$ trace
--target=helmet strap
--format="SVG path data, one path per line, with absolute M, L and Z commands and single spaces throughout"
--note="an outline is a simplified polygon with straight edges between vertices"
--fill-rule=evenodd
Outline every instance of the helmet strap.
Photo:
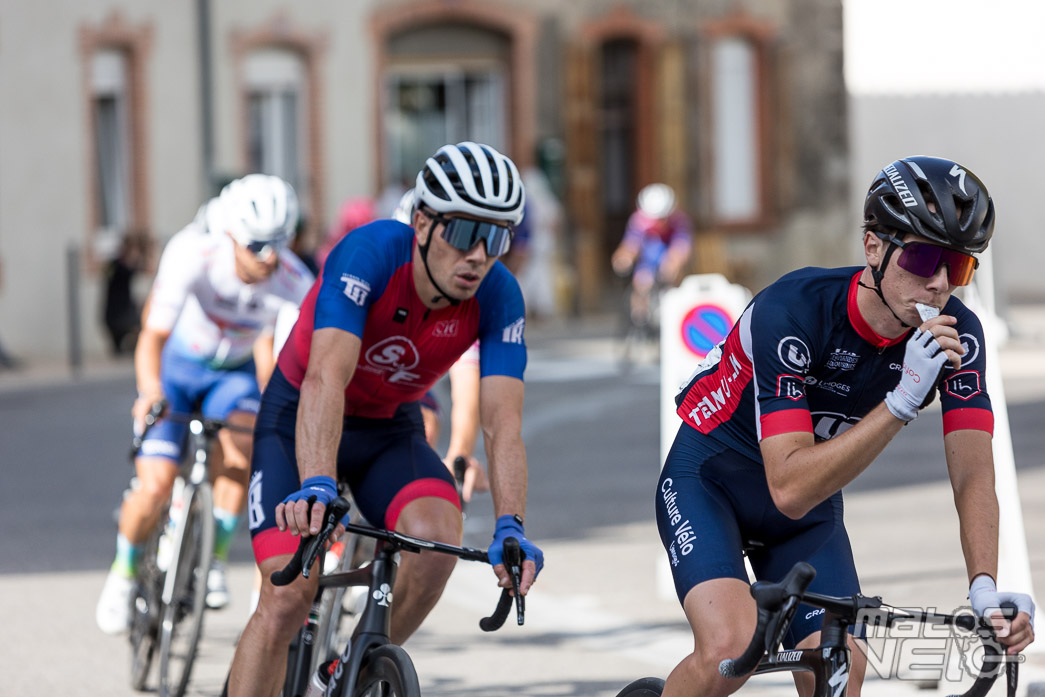
M 449 302 L 451 306 L 455 306 L 459 305 L 461 301 L 450 296 L 436 281 L 432 273 L 427 260 L 429 250 L 434 234 L 434 220 L 428 231 L 428 237 L 425 243 L 418 245 L 419 250 L 426 273 L 430 281 L 439 294 L 432 299 L 432 302 L 437 302 L 445 298 Z
M 874 287 L 868 286 L 862 282 L 858 281 L 859 286 L 872 290 L 880 299 L 883 304 L 904 328 L 911 327 L 898 316 L 885 299 L 881 287 L 881 283 L 884 277 L 885 269 L 896 247 L 895 243 L 889 242 L 888 247 L 882 260 L 878 267 L 871 269 L 872 277 L 874 281 Z

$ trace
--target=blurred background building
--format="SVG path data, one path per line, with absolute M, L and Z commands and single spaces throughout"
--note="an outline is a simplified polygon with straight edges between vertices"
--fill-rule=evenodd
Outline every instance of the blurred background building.
M 698 238 L 691 271 L 718 272 L 756 291 L 791 267 L 858 263 L 859 198 L 878 168 L 903 154 L 940 154 L 962 160 L 988 183 L 998 199 L 1006 240 L 999 245 L 999 281 L 1014 298 L 1045 299 L 1045 277 L 1032 273 L 1020 247 L 1044 256 L 1026 175 L 1036 172 L 1041 140 L 1019 142 L 1043 114 L 1042 81 L 1027 94 L 1009 88 L 955 92 L 889 91 L 899 74 L 927 77 L 937 63 L 976 64 L 983 47 L 960 45 L 917 62 L 903 60 L 911 46 L 888 35 L 913 12 L 904 2 L 886 2 L 883 33 L 856 38 L 847 19 L 878 5 L 867 0 L 572 0 L 307 0 L 232 0 L 159 3 L 142 0 L 83 0 L 28 3 L 0 0 L 0 255 L 6 274 L 0 294 L 0 334 L 11 353 L 47 357 L 104 354 L 107 341 L 102 321 L 105 266 L 128 234 L 149 237 L 157 251 L 228 178 L 255 171 L 280 175 L 296 186 L 306 216 L 299 247 L 309 253 L 319 247 L 343 200 L 370 196 L 385 217 L 428 155 L 447 142 L 482 140 L 511 155 L 562 213 L 536 216 L 547 222 L 543 280 L 554 313 L 587 313 L 616 308 L 621 289 L 608 264 L 640 187 L 656 180 L 672 184 L 695 223 Z M 847 93 L 843 40 L 858 42 L 882 80 L 871 90 Z M 994 119 L 1001 127 L 988 139 L 977 124 Z M 144 294 L 151 277 L 145 272 L 136 281 Z

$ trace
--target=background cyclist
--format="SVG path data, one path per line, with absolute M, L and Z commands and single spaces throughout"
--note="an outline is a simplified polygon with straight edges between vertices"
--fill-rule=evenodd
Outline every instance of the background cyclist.
M 312 275 L 286 247 L 298 219 L 298 201 L 291 186 L 275 176 L 252 174 L 227 184 L 220 195 L 203 206 L 197 218 L 171 239 L 164 250 L 144 314 L 143 327 L 136 346 L 135 365 L 138 395 L 132 410 L 137 429 L 154 402 L 166 399 L 169 412 L 187 414 L 198 406 L 205 416 L 252 428 L 260 399 L 259 383 L 265 384 L 273 368 L 272 338 L 276 315 L 282 305 L 300 303 L 311 285 Z M 160 421 L 147 435 L 135 463 L 138 484 L 121 506 L 116 555 L 97 606 L 96 619 L 103 631 L 115 634 L 128 628 L 130 594 L 141 548 L 168 498 L 180 464 L 186 423 Z M 245 503 L 251 442 L 250 435 L 222 430 L 218 436 L 220 447 L 212 454 L 211 471 L 214 477 L 215 561 L 208 579 L 207 606 L 223 607 L 228 601 L 224 562 Z
M 249 509 L 255 556 L 264 576 L 260 602 L 240 639 L 230 673 L 230 695 L 274 694 L 279 691 L 288 644 L 304 619 L 315 593 L 316 575 L 277 589 L 270 583 L 270 573 L 283 567 L 299 544 L 296 535 L 318 532 L 326 504 L 336 496 L 336 477 L 349 483 L 355 502 L 369 522 L 411 534 L 459 545 L 462 535 L 461 510 L 451 474 L 426 441 L 417 401 L 466 349 L 480 337 L 481 411 L 497 521 L 489 554 L 501 587 L 511 583 L 499 558 L 504 537 L 518 537 L 526 554 L 521 589 L 526 594 L 543 563 L 541 551 L 524 536 L 527 473 L 525 449 L 521 439 L 525 312 L 517 282 L 497 259 L 510 247 L 512 226 L 520 220 L 525 196 L 517 168 L 512 161 L 489 146 L 466 142 L 442 147 L 416 176 L 413 228 L 393 220 L 380 220 L 348 234 L 332 251 L 317 282 L 310 291 L 265 392 L 255 434 Z M 456 561 L 444 554 L 405 555 L 399 568 L 390 639 L 401 644 L 414 632 L 437 601 Z
M 694 634 L 694 650 L 669 675 L 663 695 L 716 697 L 734 692 L 744 683 L 718 676 L 718 661 L 741 654 L 753 633 L 756 614 L 741 553 L 742 545 L 751 539 L 763 544 L 748 555 L 756 577 L 777 582 L 798 559 L 810 562 L 818 571 L 810 590 L 843 597 L 860 591 L 850 545 L 842 520 L 842 488 L 860 474 L 933 397 L 939 376 L 945 453 L 957 510 L 973 609 L 982 616 L 1009 598 L 1022 610 L 1001 639 L 1014 653 L 1033 641 L 1033 604 L 1027 595 L 997 592 L 998 515 L 991 444 L 993 417 L 984 379 L 983 333 L 979 320 L 951 293 L 968 282 L 993 232 L 994 208 L 985 186 L 969 170 L 945 158 L 913 157 L 891 163 L 876 176 L 865 200 L 863 246 L 867 266 L 835 269 L 806 268 L 784 276 L 755 297 L 723 343 L 708 356 L 676 399 L 683 422 L 665 464 L 656 495 L 657 524 L 672 567 L 676 590 Z M 816 646 L 821 614 L 801 607 L 786 641 L 787 648 Z M 848 687 L 858 695 L 866 662 L 856 650 Z M 800 694 L 811 695 L 812 679 L 809 674 L 795 674 Z M 922 320 L 918 303 L 940 312 L 938 317 Z
M 670 287 L 677 283 L 690 257 L 692 248 L 692 227 L 688 216 L 678 208 L 674 190 L 666 184 L 656 183 L 643 187 L 637 198 L 637 209 L 629 218 L 622 241 L 612 255 L 611 262 L 614 272 L 623 277 L 631 273 L 630 307 L 632 322 L 637 326 L 645 326 L 650 320 L 649 313 L 650 295 L 656 282 Z

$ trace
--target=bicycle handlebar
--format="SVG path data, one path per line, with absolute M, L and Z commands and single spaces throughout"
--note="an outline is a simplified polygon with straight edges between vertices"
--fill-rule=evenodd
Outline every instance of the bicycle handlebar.
M 841 598 L 805 592 L 816 573 L 812 566 L 799 561 L 779 583 L 755 582 L 751 588 L 751 593 L 756 602 L 758 617 L 756 628 L 750 643 L 739 658 L 720 661 L 718 673 L 727 678 L 743 677 L 755 669 L 766 654 L 772 652 L 779 644 L 790 623 L 799 602 L 805 602 L 852 620 L 862 611 L 871 610 L 884 613 L 884 625 L 889 626 L 899 621 L 933 621 L 956 626 L 976 634 L 985 650 L 980 673 L 967 691 L 955 697 L 985 697 L 999 675 L 998 664 L 1005 661 L 1008 697 L 1015 697 L 1018 680 L 1018 662 L 1004 659 L 1004 649 L 999 650 L 994 630 L 986 620 L 968 615 L 941 615 L 930 612 L 915 613 L 884 607 L 880 598 L 869 598 L 859 595 Z M 1001 611 L 1010 622 L 1018 614 L 1015 605 L 1007 602 L 1002 604 Z
M 798 562 L 788 573 L 783 580 L 776 584 L 757 582 L 751 586 L 751 595 L 756 600 L 758 619 L 755 631 L 750 643 L 739 658 L 722 660 L 718 670 L 723 677 L 732 678 L 743 676 L 752 671 L 758 664 L 767 650 L 771 649 L 766 640 L 767 634 L 775 641 L 779 632 L 769 634 L 768 630 L 775 618 L 790 619 L 789 615 L 793 614 L 797 601 L 806 590 L 816 574 L 815 568 L 805 562 Z M 790 621 L 779 623 L 784 629 Z
M 174 413 L 163 416 L 168 406 L 166 400 L 159 400 L 153 404 L 145 418 L 143 431 L 133 436 L 129 458 L 133 462 L 137 456 L 146 435 L 149 431 L 162 417 L 166 420 L 183 423 L 200 422 L 203 434 L 213 437 L 222 429 L 240 433 L 253 434 L 253 429 L 245 426 L 230 424 L 223 420 L 205 417 L 199 414 L 186 414 Z
M 308 579 L 319 554 L 323 549 L 326 541 L 349 511 L 352 505 L 344 498 L 339 496 L 326 507 L 323 526 L 318 534 L 311 536 L 302 536 L 295 554 L 284 568 L 271 574 L 270 579 L 274 586 L 288 586 L 299 574 Z M 465 560 L 489 563 L 488 552 L 476 548 L 462 547 L 414 537 L 393 531 L 348 523 L 344 525 L 346 531 L 388 542 L 397 549 L 417 553 L 427 550 L 453 555 Z M 503 625 L 511 604 L 513 591 L 515 596 L 519 626 L 524 623 L 524 598 L 519 592 L 522 553 L 518 542 L 513 536 L 505 540 L 504 546 L 505 564 L 512 578 L 512 589 L 503 589 L 497 608 L 491 616 L 481 620 L 480 625 L 484 631 L 493 631 Z M 311 496 L 308 500 L 310 509 L 316 498 Z

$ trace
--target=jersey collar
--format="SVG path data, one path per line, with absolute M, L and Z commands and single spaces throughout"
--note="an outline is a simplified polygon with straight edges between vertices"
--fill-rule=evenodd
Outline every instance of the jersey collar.
M 906 338 L 907 332 L 895 338 L 884 338 L 874 331 L 861 314 L 857 302 L 858 282 L 863 269 L 860 269 L 852 278 L 850 282 L 847 301 L 848 316 L 852 327 L 863 339 L 878 349 L 886 348 L 898 344 Z

